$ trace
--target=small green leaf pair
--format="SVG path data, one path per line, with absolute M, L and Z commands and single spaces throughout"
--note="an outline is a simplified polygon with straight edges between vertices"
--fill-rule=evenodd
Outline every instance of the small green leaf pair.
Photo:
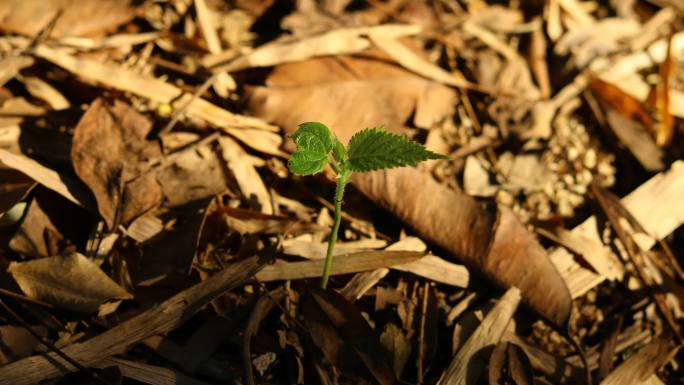
M 432 159 L 446 159 L 444 155 L 434 153 L 426 149 L 421 145 L 403 136 L 392 134 L 386 131 L 382 127 L 362 130 L 352 137 L 346 148 L 326 125 L 318 122 L 308 122 L 300 124 L 298 129 L 292 136 L 297 148 L 288 161 L 288 166 L 291 172 L 302 175 L 311 175 L 321 172 L 329 163 L 337 175 L 337 181 L 335 201 L 335 215 L 333 227 L 328 243 L 328 247 L 321 284 L 322 288 L 326 288 L 332 265 L 332 255 L 341 219 L 341 206 L 345 187 L 354 172 L 363 172 L 405 166 L 409 165 L 413 166 L 422 161 Z
M 336 165 L 339 170 L 347 169 L 353 172 L 363 172 L 410 165 L 414 167 L 418 162 L 430 159 L 441 159 L 446 157 L 427 150 L 421 145 L 403 136 L 391 134 L 381 127 L 363 130 L 352 136 L 347 149 L 324 124 L 316 122 L 309 122 L 301 124 L 292 137 L 298 149 L 291 156 L 288 165 L 291 172 L 302 175 L 312 175 L 322 171 L 326 164 L 330 163 L 330 152 L 337 163 L 332 165 L 334 170 Z

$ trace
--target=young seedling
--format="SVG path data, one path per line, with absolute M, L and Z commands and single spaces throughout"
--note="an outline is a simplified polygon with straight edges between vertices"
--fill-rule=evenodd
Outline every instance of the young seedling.
M 333 252 L 341 220 L 341 209 L 345 187 L 354 172 L 364 172 L 410 165 L 414 167 L 418 162 L 430 159 L 442 159 L 447 157 L 443 155 L 434 153 L 426 149 L 421 145 L 403 136 L 388 133 L 383 127 L 362 130 L 354 135 L 346 148 L 326 125 L 318 122 L 308 122 L 300 124 L 298 129 L 292 136 L 297 148 L 290 158 L 288 164 L 289 170 L 295 174 L 304 175 L 312 175 L 321 172 L 328 163 L 336 174 L 337 181 L 336 186 L 334 223 L 328 241 L 327 251 L 321 283 L 321 287 L 325 289 L 331 272 Z

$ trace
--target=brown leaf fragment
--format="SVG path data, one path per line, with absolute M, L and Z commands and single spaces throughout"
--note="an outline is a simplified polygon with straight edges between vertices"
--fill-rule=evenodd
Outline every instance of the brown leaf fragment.
M 641 384 L 645 381 L 676 354 L 680 346 L 675 346 L 673 339 L 669 336 L 665 335 L 661 335 L 632 355 L 602 381 L 600 385 L 636 385 Z
M 96 311 L 101 303 L 111 299 L 129 299 L 133 297 L 114 282 L 95 264 L 80 253 L 72 253 L 64 255 L 43 258 L 26 262 L 12 262 L 8 270 L 24 293 L 31 298 L 37 299 L 65 309 L 82 312 L 91 312 Z
M 111 105 L 103 99 L 96 99 L 82 117 L 74 131 L 71 155 L 74 168 L 77 174 L 93 192 L 96 198 L 98 209 L 110 230 L 120 223 L 126 223 L 158 205 L 162 198 L 162 190 L 153 173 L 148 172 L 152 160 L 161 156 L 159 145 L 145 139 L 152 127 L 152 123 L 145 117 L 123 102 L 116 99 Z
M 69 0 L 8 0 L 0 3 L 0 30 L 7 32 L 17 33 L 29 36 L 34 36 L 43 30 L 58 12 L 62 12 L 50 34 L 51 37 L 80 36 L 97 35 L 108 30 L 112 30 L 134 18 L 135 12 L 130 0 L 84 0 L 76 2 Z
M 381 344 L 378 338 L 358 309 L 338 293 L 332 290 L 323 290 L 315 288 L 309 291 L 303 299 L 301 305 L 305 321 L 314 342 L 323 352 L 328 360 L 345 374 L 353 378 L 362 379 L 379 385 L 393 384 L 395 380 L 390 358 L 387 352 Z

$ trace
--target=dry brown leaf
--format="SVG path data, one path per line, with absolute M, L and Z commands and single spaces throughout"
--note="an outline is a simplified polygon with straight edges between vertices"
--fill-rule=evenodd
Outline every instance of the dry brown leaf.
M 164 227 L 162 220 L 151 214 L 146 214 L 135 219 L 126 230 L 126 234 L 138 242 L 143 243 L 153 238 L 158 235 L 163 231 Z
M 33 36 L 42 31 L 55 16 L 58 12 L 62 12 L 55 24 L 50 36 L 57 38 L 67 36 L 79 36 L 96 35 L 113 29 L 135 18 L 135 10 L 132 6 L 130 0 L 86 0 L 75 2 L 68 0 L 8 0 L 0 3 L 0 29 L 6 32 L 10 32 Z
M 649 128 L 652 124 L 653 120 L 649 111 L 645 109 L 643 104 L 632 96 L 614 85 L 594 76 L 589 83 L 589 88 L 597 97 L 597 98 L 607 106 L 615 110 L 627 118 L 637 120 Z
M 97 99 L 92 103 L 75 128 L 71 152 L 72 161 L 77 174 L 93 192 L 97 201 L 98 209 L 110 230 L 120 223 L 126 223 L 158 205 L 162 198 L 162 190 L 153 173 L 149 172 L 151 161 L 159 158 L 162 154 L 159 145 L 146 139 L 152 127 L 152 123 L 145 117 L 123 102 L 116 100 L 111 105 L 103 99 Z
M 377 337 L 357 308 L 338 293 L 332 290 L 311 289 L 303 299 L 301 305 L 305 322 L 314 342 L 323 352 L 328 360 L 345 374 L 351 377 L 361 379 L 382 385 L 395 384 L 395 378 L 390 358 Z
M 290 255 L 299 256 L 308 259 L 324 259 L 327 252 L 327 242 L 314 242 L 295 239 L 288 239 L 283 242 L 283 253 Z M 388 245 L 386 241 L 378 239 L 363 239 L 358 241 L 344 242 L 337 241 L 333 252 L 333 256 L 362 251 L 366 251 L 383 248 Z M 410 250 L 414 252 L 419 250 Z
M 275 122 L 289 133 L 294 131 L 302 121 L 320 121 L 340 132 L 354 132 L 367 127 L 374 127 L 383 124 L 389 127 L 402 127 L 415 112 L 414 123 L 426 128 L 451 111 L 456 101 L 456 92 L 433 81 L 429 81 L 388 63 L 371 58 L 354 58 L 339 56 L 335 58 L 322 58 L 277 66 L 268 78 L 266 87 L 256 87 L 250 96 L 249 107 L 252 113 L 267 120 Z
M 133 297 L 108 277 L 99 267 L 80 253 L 72 253 L 64 255 L 43 258 L 26 262 L 12 262 L 7 269 L 22 290 L 28 297 L 40 300 L 65 309 L 82 312 L 95 312 L 101 303 L 111 299 L 129 299 Z

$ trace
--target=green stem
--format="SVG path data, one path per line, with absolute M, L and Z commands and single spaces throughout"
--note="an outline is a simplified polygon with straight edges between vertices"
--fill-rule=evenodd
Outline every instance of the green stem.
M 344 191 L 345 187 L 349 180 L 351 173 L 342 167 L 342 170 L 338 177 L 338 181 L 336 186 L 335 201 L 335 210 L 333 227 L 329 238 L 323 273 L 321 280 L 321 286 L 324 290 L 327 285 L 331 271 L 333 258 L 333 253 L 341 221 L 341 214 Z

